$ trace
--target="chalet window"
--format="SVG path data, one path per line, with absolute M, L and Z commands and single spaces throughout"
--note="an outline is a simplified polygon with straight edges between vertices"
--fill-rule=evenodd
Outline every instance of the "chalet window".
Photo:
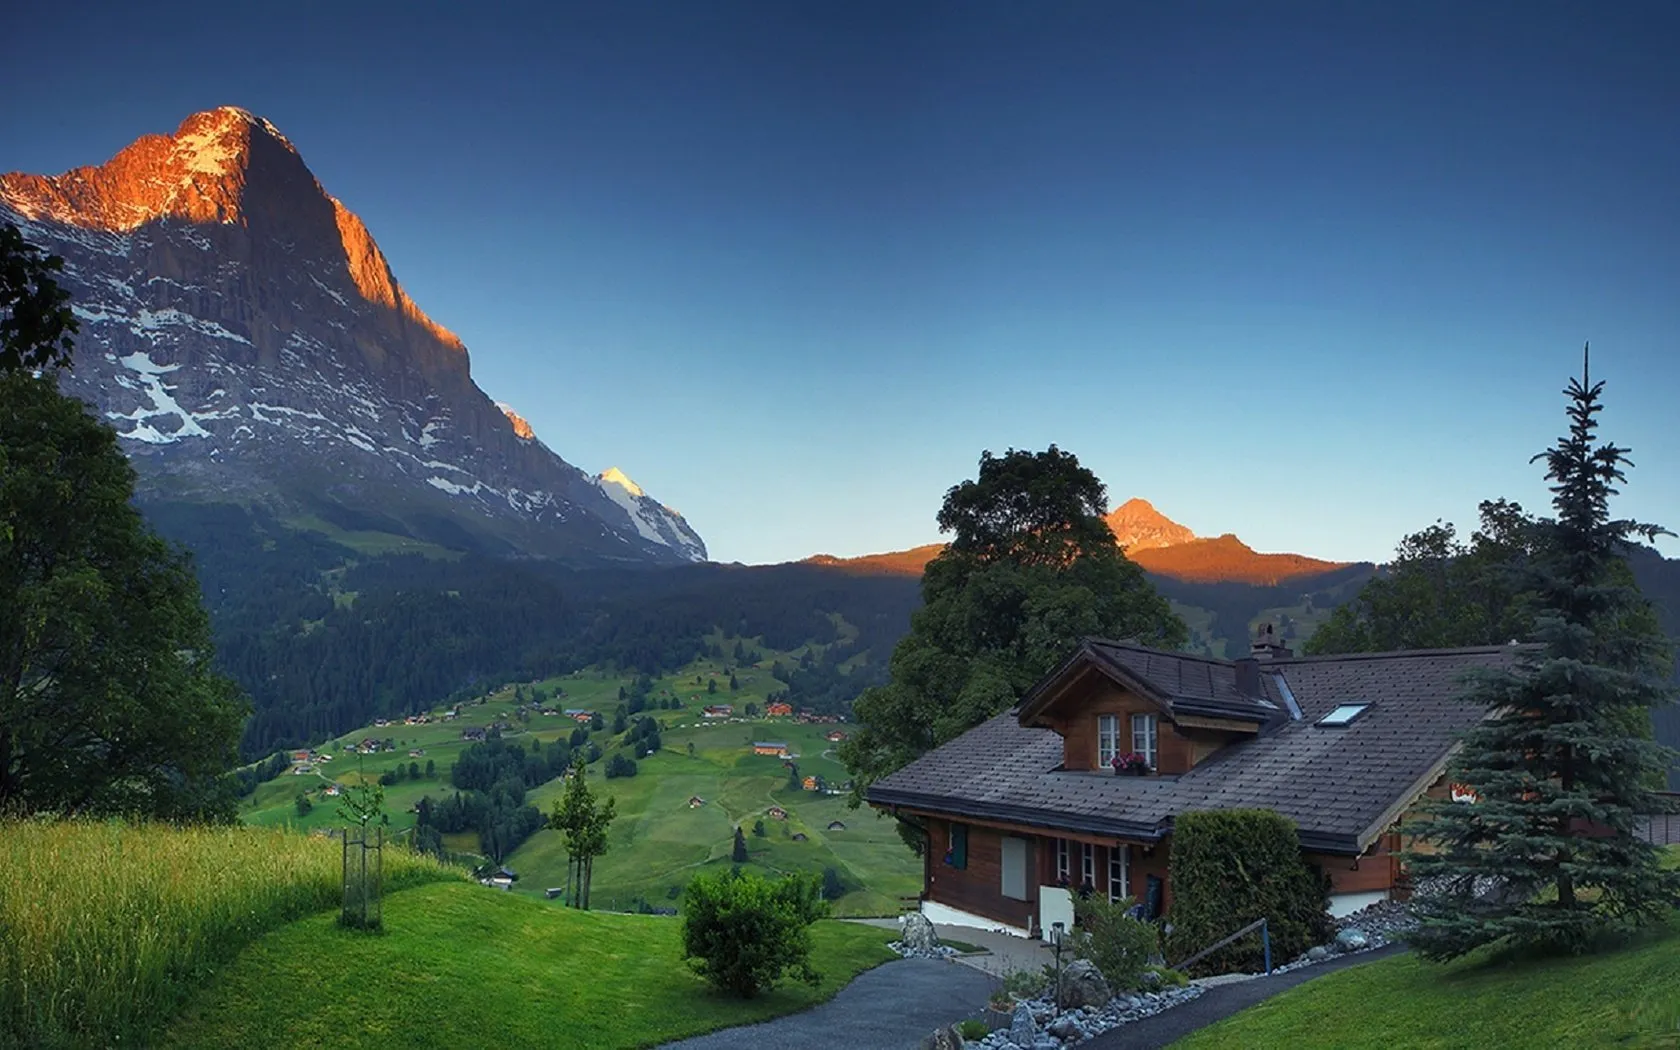
M 1056 839 L 1056 875 L 1058 883 L 1066 885 L 1070 880 L 1071 871 L 1070 858 L 1070 845 L 1067 839 Z
M 952 868 L 961 869 L 966 869 L 968 846 L 968 825 L 952 823 L 949 827 L 950 842 L 944 862 Z
M 1114 714 L 1103 714 L 1098 716 L 1098 755 L 1097 768 L 1107 770 L 1120 750 L 1119 742 L 1120 738 L 1119 716 Z
M 1135 714 L 1131 716 L 1132 738 L 1132 750 L 1144 757 L 1151 769 L 1157 768 L 1158 748 L 1158 717 L 1153 714 Z
M 1082 879 L 1081 886 L 1088 886 L 1094 889 L 1096 884 L 1095 879 L 1096 864 L 1095 859 L 1095 846 L 1089 843 L 1081 843 L 1081 871 Z
M 1001 840 L 1001 894 L 1005 897 L 1018 900 L 1027 900 L 1027 860 L 1028 842 L 1024 839 L 1005 835 Z
M 1126 897 L 1129 883 L 1129 845 L 1122 844 L 1109 848 L 1109 877 L 1108 898 L 1110 902 L 1116 902 Z

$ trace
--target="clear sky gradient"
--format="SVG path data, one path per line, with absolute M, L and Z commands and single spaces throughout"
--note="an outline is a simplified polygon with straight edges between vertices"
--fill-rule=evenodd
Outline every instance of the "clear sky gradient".
M 269 118 L 291 138 L 326 188 L 363 217 L 416 301 L 468 343 L 478 384 L 525 415 L 548 446 L 590 472 L 616 465 L 689 518 L 720 561 L 761 562 L 902 548 L 939 539 L 933 518 L 946 488 L 974 474 L 980 450 L 1062 445 L 1101 476 L 1115 503 L 1139 494 L 1199 533 L 1236 532 L 1255 547 L 1349 560 L 1385 558 L 1401 536 L 1443 517 L 1470 525 L 1477 501 L 1501 495 L 1544 506 L 1540 468 L 1527 462 L 1564 427 L 1562 387 L 1591 339 L 1595 373 L 1608 381 L 1605 434 L 1634 449 L 1637 468 L 1616 511 L 1680 527 L 1680 8 L 1674 2 L 1272 3 L 672 3 L 442 4 L 7 5 L 0 97 L 0 169 L 51 172 L 103 160 L 143 132 L 169 132 L 191 111 L 235 103 Z

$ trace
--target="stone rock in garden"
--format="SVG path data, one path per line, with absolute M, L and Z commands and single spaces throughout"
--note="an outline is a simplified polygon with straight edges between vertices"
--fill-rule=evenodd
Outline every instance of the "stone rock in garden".
M 910 949 L 933 950 L 940 945 L 933 923 L 920 913 L 912 912 L 904 916 L 901 940 L 905 947 Z
M 1051 1022 L 1047 1029 L 1048 1033 L 1063 1041 L 1081 1039 L 1084 1035 L 1083 1028 L 1076 1016 L 1065 1014 Z
M 1054 1037 L 1042 1034 L 1032 1043 L 1032 1050 L 1062 1050 L 1062 1045 L 1060 1041 Z
M 1160 987 L 1162 979 L 1158 971 L 1152 969 L 1144 971 L 1141 976 L 1141 980 L 1144 987 L 1152 989 Z
M 920 1045 L 921 1050 L 961 1050 L 965 1045 L 965 1041 L 955 1025 L 949 1025 L 936 1030 L 929 1036 L 923 1039 Z
M 1311 962 L 1320 962 L 1330 957 L 1331 953 L 1330 948 L 1320 945 L 1312 948 L 1306 953 L 1305 958 Z
M 1061 973 L 1057 996 L 1063 1008 L 1099 1007 L 1107 1003 L 1112 997 L 1112 993 L 1100 970 L 1090 961 L 1082 959 L 1073 962 Z
M 1009 1030 L 1010 1039 L 1020 1047 L 1030 1047 L 1037 1037 L 1038 1025 L 1028 1004 L 1020 1003 L 1015 1009 Z
M 1342 952 L 1350 952 L 1362 950 L 1368 946 L 1368 939 L 1364 933 L 1358 929 L 1348 928 L 1338 933 L 1335 940 L 1336 945 Z

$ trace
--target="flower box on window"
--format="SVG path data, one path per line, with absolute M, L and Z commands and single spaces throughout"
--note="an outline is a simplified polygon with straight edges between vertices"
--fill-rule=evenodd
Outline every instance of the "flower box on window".
M 1149 774 L 1150 766 L 1145 756 L 1134 752 L 1126 752 L 1115 755 L 1110 764 L 1112 769 L 1116 775 L 1126 775 L 1139 776 Z

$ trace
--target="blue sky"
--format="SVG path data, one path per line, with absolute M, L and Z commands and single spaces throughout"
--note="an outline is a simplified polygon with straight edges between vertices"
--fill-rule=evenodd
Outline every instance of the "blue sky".
M 372 4 L 37 6 L 24 22 L 41 45 L 12 49 L 0 73 L 0 123 L 0 169 L 50 172 L 101 161 L 141 133 L 171 131 L 190 111 L 237 103 L 272 119 L 297 146 L 324 185 L 364 218 L 413 297 L 468 344 L 479 385 L 518 408 L 552 449 L 591 472 L 617 465 L 689 518 L 719 560 L 759 562 L 900 548 L 938 539 L 934 516 L 946 487 L 972 476 L 981 450 L 1062 445 L 1099 474 L 1116 503 L 1136 494 L 1200 533 L 1236 532 L 1255 547 L 1346 559 L 1386 557 L 1399 537 L 1443 517 L 1468 525 L 1480 498 L 1546 503 L 1539 468 L 1528 463 L 1564 426 L 1561 390 L 1588 338 L 1609 391 L 1604 433 L 1636 451 L 1622 513 L 1680 526 L 1680 7 L 1670 3 L 978 3 L 673 3 L 512 5 Z

